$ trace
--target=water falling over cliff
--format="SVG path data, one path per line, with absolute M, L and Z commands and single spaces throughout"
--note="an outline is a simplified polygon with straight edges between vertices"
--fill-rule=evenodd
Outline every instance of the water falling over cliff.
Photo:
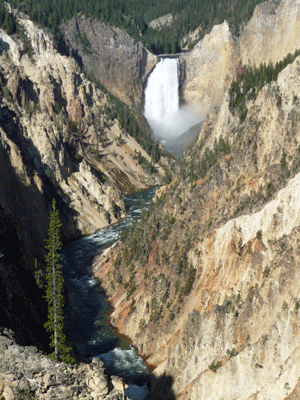
M 179 105 L 179 64 L 178 59 L 173 59 L 162 59 L 156 66 L 148 79 L 145 95 L 145 116 L 150 122 L 155 121 L 168 125 L 169 120 L 172 115 L 178 111 Z
M 148 79 L 145 93 L 144 114 L 148 121 L 156 136 L 161 139 L 170 141 L 178 137 L 192 126 L 199 122 L 200 117 L 189 110 L 179 107 L 179 58 L 163 58 L 155 67 Z

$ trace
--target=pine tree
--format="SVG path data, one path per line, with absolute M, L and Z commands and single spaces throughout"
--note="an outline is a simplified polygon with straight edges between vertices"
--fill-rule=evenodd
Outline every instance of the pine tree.
M 46 293 L 45 297 L 48 304 L 48 320 L 44 327 L 50 334 L 51 341 L 49 346 L 54 349 L 54 352 L 50 354 L 50 357 L 58 361 L 70 362 L 74 361 L 69 354 L 71 348 L 66 346 L 66 338 L 63 330 L 64 324 L 64 319 L 63 310 L 64 306 L 63 289 L 63 284 L 62 267 L 60 263 L 61 259 L 59 252 L 62 246 L 60 238 L 60 229 L 62 224 L 59 219 L 59 211 L 56 207 L 56 203 L 53 198 L 52 206 L 52 210 L 50 213 L 50 217 L 48 235 L 46 242 L 46 248 L 47 252 L 46 259 L 47 268 L 46 273 Z

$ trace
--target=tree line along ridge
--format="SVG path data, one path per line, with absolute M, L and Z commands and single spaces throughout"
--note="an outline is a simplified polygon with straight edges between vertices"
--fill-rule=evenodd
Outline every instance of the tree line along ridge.
M 137 0 L 91 0 L 87 2 L 80 0 L 58 0 L 54 2 L 50 0 L 41 1 L 35 0 L 10 0 L 11 6 L 29 15 L 32 20 L 41 25 L 48 27 L 55 36 L 61 51 L 65 49 L 63 36 L 60 30 L 60 24 L 81 12 L 88 17 L 102 21 L 110 25 L 124 29 L 134 39 L 143 43 L 148 50 L 155 54 L 167 54 L 180 52 L 183 38 L 189 33 L 200 27 L 198 40 L 211 30 L 214 25 L 228 21 L 234 34 L 238 35 L 244 24 L 251 18 L 254 8 L 263 0 L 177 0 L 170 2 L 166 0 L 154 0 L 142 3 Z M 172 14 L 172 21 L 170 25 L 165 24 L 158 29 L 154 29 L 149 25 L 151 21 L 167 14 Z M 187 41 L 185 45 L 191 46 L 194 44 Z M 0 1 L 0 14 L 2 1 Z

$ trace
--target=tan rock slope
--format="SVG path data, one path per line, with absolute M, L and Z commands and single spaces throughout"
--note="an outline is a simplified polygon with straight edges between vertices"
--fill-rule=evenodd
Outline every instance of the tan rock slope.
M 182 83 L 182 96 L 185 103 L 199 112 L 204 114 L 215 106 L 219 105 L 222 100 L 225 90 L 229 85 L 233 76 L 240 57 L 236 40 L 231 33 L 227 21 L 221 25 L 217 25 L 212 29 L 211 33 L 206 35 L 203 40 L 199 41 L 191 52 L 180 54 L 181 68 L 185 69 L 185 78 Z
M 300 56 L 280 73 L 277 80 L 263 87 L 254 100 L 247 101 L 247 118 L 242 122 L 237 111 L 229 108 L 229 96 L 225 96 L 218 112 L 207 117 L 201 131 L 198 144 L 179 162 L 177 179 L 170 185 L 161 189 L 151 212 L 122 243 L 109 250 L 95 262 L 95 274 L 100 280 L 115 308 L 111 321 L 123 333 L 129 336 L 154 369 L 158 384 L 153 385 L 150 398 L 205 400 L 295 399 L 299 397 L 300 338 L 299 301 L 300 297 L 298 264 L 300 259 L 299 246 L 300 211 L 299 206 L 300 168 Z
M 257 6 L 251 19 L 244 28 L 239 38 L 234 38 L 231 33 L 227 22 L 214 27 L 212 31 L 199 41 L 191 52 L 183 53 L 180 57 L 186 76 L 182 83 L 182 97 L 184 102 L 200 113 L 204 113 L 220 105 L 224 93 L 228 88 L 235 74 L 238 63 L 256 65 L 272 62 L 274 64 L 282 59 L 288 54 L 300 48 L 300 5 L 298 1 L 288 0 L 279 1 L 268 1 Z
M 7 126 L 1 126 L 2 146 L 17 174 L 24 174 L 23 182 L 28 186 L 36 187 L 36 191 L 43 197 L 44 177 L 50 181 L 55 188 L 56 192 L 60 191 L 63 201 L 75 212 L 75 228 L 83 233 L 88 233 L 114 222 L 124 214 L 124 206 L 118 188 L 126 191 L 144 188 L 161 182 L 159 166 L 157 177 L 149 175 L 136 160 L 137 151 L 151 164 L 151 159 L 131 137 L 121 130 L 117 120 L 110 120 L 105 109 L 110 107 L 108 98 L 82 75 L 74 60 L 56 53 L 51 37 L 42 30 L 37 28 L 31 21 L 22 16 L 19 20 L 30 40 L 33 52 L 31 56 L 24 53 L 20 39 L 10 37 L 1 30 L 1 83 L 3 97 L 1 106 L 2 114 Z M 32 177 L 28 179 L 25 164 L 32 163 Z M 7 191 L 3 189 L 1 203 L 9 207 L 6 199 Z M 71 160 L 74 151 L 80 155 L 77 160 Z M 14 128 L 8 122 L 8 117 L 16 123 Z M 9 156 L 8 148 L 16 154 Z M 18 129 L 18 143 L 14 141 Z M 12 130 L 11 135 L 7 133 L 8 128 Z

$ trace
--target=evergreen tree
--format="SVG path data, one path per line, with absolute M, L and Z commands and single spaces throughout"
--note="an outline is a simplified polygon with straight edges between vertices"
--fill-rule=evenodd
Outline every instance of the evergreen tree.
M 59 211 L 56 207 L 56 201 L 53 199 L 49 225 L 48 236 L 46 243 L 46 248 L 47 252 L 46 259 L 47 268 L 46 273 L 46 295 L 45 295 L 48 305 L 48 321 L 44 326 L 50 334 L 51 341 L 50 346 L 55 351 L 49 355 L 57 361 L 71 362 L 74 361 L 69 354 L 71 348 L 66 347 L 66 338 L 63 330 L 64 324 L 64 320 L 63 309 L 64 305 L 63 290 L 63 284 L 62 267 L 60 263 L 61 258 L 59 251 L 62 246 L 60 239 L 60 231 L 61 225 L 59 218 Z

